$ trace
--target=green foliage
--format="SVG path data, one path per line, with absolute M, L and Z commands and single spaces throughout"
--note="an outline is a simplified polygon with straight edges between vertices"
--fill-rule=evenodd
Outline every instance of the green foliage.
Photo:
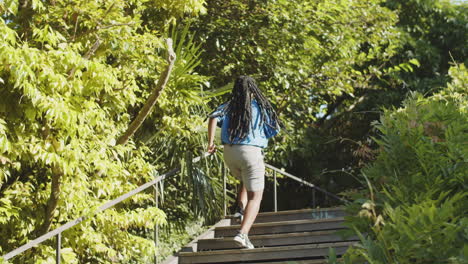
M 400 31 L 403 44 L 402 51 L 392 58 L 393 63 L 398 64 L 412 58 L 417 59 L 421 66 L 410 73 L 404 72 L 396 73 L 399 83 L 403 83 L 412 90 L 416 90 L 424 93 L 438 91 L 447 81 L 446 77 L 452 61 L 460 63 L 467 63 L 468 55 L 466 27 L 466 21 L 468 20 L 467 3 L 454 4 L 453 1 L 445 0 L 387 0 L 384 5 L 397 12 L 399 17 L 398 27 Z
M 375 159 L 378 147 L 372 139 L 380 133 L 370 124 L 379 119 L 383 108 L 400 107 L 407 95 L 415 90 L 428 96 L 442 89 L 448 81 L 448 70 L 452 62 L 467 62 L 467 41 L 466 26 L 467 20 L 466 3 L 454 4 L 448 1 L 430 0 L 388 0 L 381 3 L 398 15 L 398 22 L 394 25 L 398 33 L 398 42 L 393 42 L 397 51 L 389 59 L 380 63 L 387 65 L 380 70 L 384 73 L 380 78 L 370 78 L 370 86 L 375 89 L 363 89 L 356 87 L 352 95 L 343 94 L 335 99 L 326 97 L 318 102 L 323 103 L 315 114 L 318 118 L 304 133 L 297 146 L 288 152 L 288 170 L 328 189 L 350 195 L 358 188 L 363 187 L 354 178 L 367 163 Z M 380 64 L 377 58 L 372 64 Z
M 175 252 L 179 251 L 182 247 L 186 245 L 196 237 L 200 235 L 209 228 L 205 225 L 205 219 L 201 218 L 195 220 L 185 220 L 182 229 L 180 223 L 173 221 L 168 223 L 164 228 L 160 237 L 159 256 L 158 254 L 159 260 L 162 260 L 169 256 L 172 256 Z
M 195 73 L 195 69 L 200 63 L 200 45 L 194 42 L 194 36 L 190 34 L 189 27 L 180 28 L 174 27 L 171 34 L 175 44 L 175 50 L 178 59 L 174 67 L 173 73 L 165 94 L 161 97 L 154 113 L 146 122 L 144 128 L 137 135 L 153 151 L 153 163 L 166 163 L 170 166 L 181 166 L 181 173 L 174 177 L 167 180 L 165 184 L 165 195 L 170 198 L 166 199 L 163 208 L 168 214 L 169 221 L 179 223 L 179 227 L 173 226 L 177 231 L 184 229 L 187 221 L 197 221 L 201 216 L 206 221 L 211 223 L 221 215 L 222 204 L 211 202 L 222 196 L 221 161 L 217 156 L 215 160 L 203 159 L 195 165 L 192 160 L 206 149 L 206 127 L 205 120 L 210 110 L 207 106 L 210 96 L 206 96 L 201 86 L 208 81 L 207 77 Z
M 386 217 L 386 221 L 372 228 L 373 233 L 376 237 L 369 236 L 365 237 L 361 234 L 361 243 L 347 252 L 344 258 L 344 263 L 361 263 L 365 260 L 371 263 L 463 263 L 468 259 L 463 255 L 464 245 L 468 240 L 466 233 L 466 226 L 468 219 L 460 214 L 461 203 L 467 200 L 466 193 L 456 195 L 448 199 L 429 200 L 408 206 L 400 206 L 393 208 L 389 205 L 385 206 L 383 213 Z M 328 263 L 339 263 L 336 261 Z
M 84 214 L 93 217 L 63 234 L 63 260 L 67 263 L 143 263 L 151 261 L 154 254 L 166 255 L 189 239 L 186 235 L 201 232 L 201 224 L 212 223 L 222 212 L 221 160 L 219 154 L 194 165 L 192 159 L 206 149 L 205 118 L 211 103 L 218 104 L 231 88 L 229 84 L 239 74 L 253 75 L 279 112 L 285 126 L 282 137 L 277 137 L 268 158 L 286 166 L 299 160 L 310 165 L 303 171 L 331 190 L 339 190 L 333 177 L 333 166 L 340 166 L 338 175 L 351 174 L 374 158 L 373 144 L 365 139 L 371 134 L 368 122 L 378 114 L 352 119 L 353 111 L 379 111 L 381 105 L 398 104 L 407 91 L 401 85 L 423 91 L 434 90 L 445 81 L 450 51 L 456 61 L 466 60 L 466 4 L 454 6 L 445 1 L 341 0 L 299 1 L 196 0 L 38 1 L 0 0 L 0 177 L 0 238 L 0 256 L 41 235 L 52 193 L 59 193 L 57 209 L 52 211 L 52 229 Z M 375 201 L 367 204 L 371 211 L 361 213 L 371 217 L 354 219 L 357 230 L 368 232 L 364 248 L 377 247 L 386 256 L 378 234 L 406 229 L 422 237 L 435 228 L 448 232 L 447 241 L 466 241 L 452 235 L 465 220 L 456 217 L 467 208 L 450 204 L 462 203 L 466 196 L 456 194 L 466 191 L 466 96 L 466 70 L 459 66 L 449 71 L 453 79 L 446 89 L 427 100 L 417 93 L 398 111 L 387 111 L 378 127 L 385 136 L 378 140 L 382 150 L 375 164 L 363 171 L 376 188 Z M 132 140 L 124 146 L 114 144 L 144 103 L 166 65 L 164 41 L 166 37 L 173 37 L 177 58 L 171 77 L 153 112 Z M 180 164 L 183 172 L 164 181 L 160 210 L 154 208 L 153 193 L 144 192 L 111 209 L 95 215 L 97 207 Z M 52 240 L 12 260 L 16 263 L 50 263 L 55 260 Z M 155 249 L 152 239 L 154 225 L 164 225 L 163 237 L 167 244 Z M 384 234 L 392 238 L 394 248 L 413 239 Z M 454 261 L 464 257 L 458 246 L 448 251 Z M 421 251 L 409 246 L 407 251 L 399 251 L 398 259 Z M 414 212 L 431 220 L 426 225 L 423 218 L 412 221 Z M 425 254 L 432 255 L 431 246 L 423 243 Z M 387 224 L 369 232 L 373 225 L 383 221 Z M 346 162 L 351 155 L 356 168 Z M 235 179 L 228 178 L 228 185 L 235 185 Z M 366 256 L 366 251 L 358 251 L 357 255 Z M 448 221 L 456 226 L 442 225 Z
M 357 233 L 367 233 L 367 237 L 361 236 L 361 244 L 345 254 L 344 263 L 360 263 L 365 260 L 371 263 L 467 263 L 466 246 L 468 238 L 466 231 L 468 207 L 467 165 L 468 119 L 466 113 L 468 88 L 466 84 L 468 73 L 464 65 L 457 65 L 450 69 L 452 81 L 445 90 L 428 98 L 415 94 L 407 99 L 403 108 L 392 110 L 386 110 L 377 126 L 383 135 L 377 141 L 381 148 L 377 160 L 362 171 L 369 185 L 370 193 L 350 207 L 351 211 L 360 211 L 357 216 L 349 217 L 348 224 L 356 229 Z
M 116 140 L 124 131 L 151 91 L 165 65 L 163 39 L 165 35 L 164 28 L 154 27 L 168 21 L 153 22 L 159 18 L 150 15 L 156 10 L 172 21 L 186 14 L 196 14 L 204 11 L 204 1 L 59 1 L 0 1 L 0 8 L 0 96 L 0 238 L 1 255 L 41 235 L 51 191 L 58 194 L 57 210 L 53 211 L 52 229 L 83 215 L 93 216 L 100 205 L 153 179 L 153 171 L 165 172 L 173 165 L 165 162 L 153 163 L 151 149 L 132 140 L 124 146 L 115 144 Z M 165 223 L 166 215 L 154 206 L 152 193 L 142 193 L 113 208 L 106 211 L 63 233 L 63 260 L 67 263 L 145 262 L 157 251 L 146 230 Z M 179 100 L 178 108 L 167 105 L 168 99 L 162 99 L 160 107 L 186 113 L 185 119 L 192 113 L 187 109 L 200 105 L 199 93 L 201 89 L 198 79 L 187 79 L 187 72 L 196 67 L 196 61 L 185 61 L 182 55 L 171 87 L 163 96 Z M 53 239 L 13 259 L 14 263 L 51 263 L 54 259 Z M 171 138 L 179 137 L 179 129 L 169 130 L 176 123 L 185 123 L 168 115 L 163 118 L 160 129 L 168 130 Z M 53 178 L 59 178 L 58 187 L 51 184 Z M 197 103 L 182 102 L 189 97 Z M 202 121 L 189 123 L 196 128 Z
M 208 16 L 201 16 L 192 26 L 204 43 L 202 47 L 206 51 L 202 56 L 203 63 L 200 67 L 200 73 L 210 76 L 214 76 L 210 83 L 214 87 L 220 87 L 234 79 L 237 75 L 246 74 L 251 75 L 259 81 L 261 87 L 280 113 L 286 131 L 281 138 L 282 144 L 275 144 L 275 156 L 269 157 L 286 165 L 288 161 L 288 152 L 296 148 L 305 130 L 315 120 L 321 105 L 331 103 L 339 96 L 345 94 L 352 95 L 358 89 L 379 89 L 370 84 L 370 80 L 386 75 L 387 60 L 394 55 L 399 43 L 399 37 L 394 25 L 397 21 L 396 15 L 380 5 L 382 1 L 337 1 L 333 0 L 317 1 L 255 1 L 233 0 L 231 1 L 210 1 L 207 6 Z
M 466 157 L 468 149 L 465 143 L 468 139 L 466 132 L 468 128 L 468 119 L 466 113 L 466 84 L 457 77 L 461 77 L 466 81 L 466 70 L 464 66 L 460 66 L 459 72 L 451 71 L 459 76 L 454 76 L 454 81 L 449 87 L 447 91 L 434 96 L 429 100 L 416 93 L 406 101 L 403 108 L 393 112 L 387 111 L 381 119 L 381 123 L 377 127 L 385 137 L 377 140 L 382 149 L 378 161 L 364 171 L 371 181 L 386 185 L 386 189 L 391 192 L 396 201 L 418 202 L 427 198 L 434 198 L 439 196 L 441 191 L 450 190 L 455 193 L 466 189 L 467 171 Z M 463 89 L 464 93 L 454 93 Z M 412 190 L 414 186 L 418 186 L 417 190 Z

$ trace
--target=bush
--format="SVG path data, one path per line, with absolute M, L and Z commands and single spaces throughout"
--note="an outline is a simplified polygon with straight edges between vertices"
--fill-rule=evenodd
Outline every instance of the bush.
M 358 199 L 348 208 L 357 215 L 348 218 L 347 224 L 361 236 L 361 243 L 347 252 L 343 259 L 345 263 L 422 263 L 468 263 L 468 257 L 468 180 L 468 139 L 467 92 L 468 74 L 463 64 L 451 68 L 450 73 L 452 81 L 443 91 L 425 99 L 421 94 L 412 94 L 405 102 L 403 108 L 385 111 L 376 127 L 383 135 L 376 140 L 380 147 L 380 152 L 377 160 L 362 170 L 362 176 L 369 188 L 362 199 Z

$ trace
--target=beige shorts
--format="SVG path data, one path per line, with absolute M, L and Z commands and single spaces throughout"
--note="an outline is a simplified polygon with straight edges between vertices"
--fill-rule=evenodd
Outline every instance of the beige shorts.
M 263 158 L 262 149 L 258 147 L 249 145 L 226 145 L 224 147 L 224 159 L 227 166 L 230 170 L 231 174 L 242 181 L 248 191 L 261 191 L 264 189 L 265 181 L 264 177 L 265 173 L 265 167 Z

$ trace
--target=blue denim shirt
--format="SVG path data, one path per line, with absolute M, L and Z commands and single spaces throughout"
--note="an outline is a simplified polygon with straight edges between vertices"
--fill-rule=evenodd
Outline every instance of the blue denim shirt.
M 226 112 L 226 104 L 220 105 L 214 112 L 210 114 L 209 118 L 216 118 L 218 127 L 221 127 L 221 138 L 222 144 L 250 145 L 255 146 L 262 148 L 267 147 L 268 143 L 268 139 L 274 136 L 279 133 L 279 128 L 278 124 L 272 124 L 268 116 L 266 122 L 260 125 L 261 119 L 260 109 L 258 104 L 254 99 L 252 102 L 252 126 L 246 138 L 242 139 L 244 140 L 234 139 L 232 143 L 229 139 L 229 134 L 228 130 L 229 126 L 229 117 Z

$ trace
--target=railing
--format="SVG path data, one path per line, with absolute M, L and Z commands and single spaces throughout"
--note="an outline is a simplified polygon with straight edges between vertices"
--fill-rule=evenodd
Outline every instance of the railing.
M 61 264 L 61 233 L 79 224 L 88 218 L 84 216 L 82 216 L 57 228 L 4 255 L 2 257 L 4 261 L 9 260 L 25 251 L 34 247 L 51 238 L 56 237 L 56 263 Z M 154 196 L 156 207 L 159 206 L 158 184 L 168 177 L 172 176 L 180 172 L 180 168 L 176 168 L 168 172 L 159 176 L 153 180 L 144 184 L 133 190 L 110 201 L 99 207 L 95 214 L 99 213 L 120 203 L 126 199 L 147 189 L 153 186 L 155 190 Z M 316 208 L 315 192 L 316 190 L 325 194 L 326 195 L 343 202 L 348 203 L 348 201 L 338 196 L 288 173 L 281 170 L 269 164 L 265 164 L 266 168 L 273 170 L 274 186 L 274 211 L 277 212 L 277 178 L 276 173 L 279 173 L 306 186 L 313 188 L 312 190 L 313 202 L 313 207 Z M 226 184 L 227 170 L 224 166 L 223 171 L 223 189 L 224 211 L 224 216 L 227 216 L 227 205 Z M 159 243 L 159 228 L 156 223 L 154 230 L 154 242 L 156 248 Z M 210 155 L 206 153 L 194 159 L 191 161 L 195 163 Z M 154 263 L 157 264 L 159 260 L 155 254 L 154 259 Z
M 276 173 L 279 173 L 287 177 L 308 187 L 312 188 L 312 207 L 315 208 L 316 206 L 316 191 L 318 191 L 324 194 L 337 200 L 345 203 L 345 204 L 349 203 L 349 201 L 338 196 L 321 188 L 298 177 L 288 173 L 280 169 L 268 164 L 265 164 L 266 168 L 273 170 L 274 185 L 273 189 L 274 197 L 274 211 L 277 212 L 277 178 Z

